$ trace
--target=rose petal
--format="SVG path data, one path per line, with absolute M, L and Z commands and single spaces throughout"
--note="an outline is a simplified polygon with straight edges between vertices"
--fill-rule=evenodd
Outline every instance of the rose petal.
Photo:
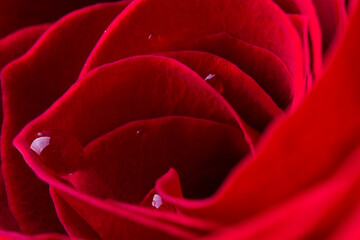
M 54 233 L 48 233 L 30 236 L 21 234 L 16 232 L 14 232 L 0 231 L 0 238 L 3 240 L 50 240 L 48 239 L 55 240 L 68 240 L 70 239 L 66 236 Z
M 0 71 L 8 63 L 24 54 L 34 43 L 39 37 L 49 26 L 49 24 L 42 24 L 44 25 L 33 26 L 20 30 L 0 40 Z M 2 125 L 3 118 L 2 103 L 2 98 L 0 98 L 0 109 L 1 107 L 0 116 L 0 120 Z
M 71 238 L 82 239 L 100 239 L 96 232 L 89 226 L 83 218 L 79 216 L 77 212 L 73 209 L 71 207 L 53 188 L 50 188 L 50 192 L 53 202 L 54 200 L 56 210 L 59 218 L 67 232 Z
M 320 24 L 322 33 L 323 53 L 327 50 L 334 39 L 336 33 L 343 34 L 345 30 L 345 26 L 347 22 L 346 6 L 343 0 L 312 0 L 315 7 Z
M 163 229 L 168 232 L 180 232 L 185 235 L 194 234 L 204 234 L 204 230 L 198 230 L 199 226 L 194 224 L 188 220 L 183 221 L 177 217 L 164 220 L 159 220 L 157 215 L 150 218 L 148 213 L 135 209 L 136 213 L 128 213 L 129 206 L 117 205 L 115 209 L 102 201 L 96 200 L 87 196 L 81 195 L 73 190 L 67 189 L 55 180 L 45 169 L 36 170 L 39 166 L 29 145 L 33 139 L 33 134 L 40 130 L 51 128 L 64 129 L 74 133 L 84 144 L 126 122 L 141 119 L 158 117 L 162 115 L 186 115 L 208 119 L 232 125 L 239 128 L 240 120 L 231 108 L 216 91 L 207 84 L 200 77 L 185 66 L 174 60 L 162 57 L 148 56 L 127 59 L 96 69 L 75 84 L 63 97 L 41 116 L 25 128 L 14 143 L 20 148 L 25 158 L 41 179 L 45 180 L 66 193 L 60 194 L 76 211 L 81 210 L 81 215 L 101 237 L 109 233 L 106 228 L 97 226 L 99 218 L 93 218 L 97 214 L 102 215 L 101 226 L 115 222 L 111 226 L 117 229 L 119 235 L 124 234 L 124 228 L 117 228 L 120 224 L 125 224 L 123 218 L 139 219 L 140 223 Z M 71 198 L 68 194 L 76 197 L 75 201 Z M 91 108 L 82 106 L 93 106 Z M 86 208 L 91 208 L 87 212 Z
M 322 42 L 321 29 L 318 17 L 314 6 L 311 0 L 271 0 L 280 6 L 286 13 L 293 14 L 300 14 L 308 17 L 309 25 L 309 29 L 310 45 L 312 57 L 311 56 L 312 61 L 311 64 L 314 76 L 314 80 L 321 72 L 322 66 Z
M 97 68 L 75 84 L 47 111 L 30 124 L 23 130 L 22 137 L 31 143 L 34 139 L 36 132 L 48 129 L 62 129 L 74 134 L 85 145 L 90 141 L 121 125 L 132 121 L 167 116 L 187 116 L 211 120 L 241 128 L 250 147 L 254 147 L 252 140 L 257 137 L 256 132 L 246 125 L 223 98 L 199 76 L 181 63 L 168 58 L 156 56 L 140 56 L 122 60 Z
M 81 201 L 63 192 L 52 189 L 52 192 L 58 192 L 72 208 L 76 210 L 80 216 L 87 221 L 102 239 L 151 239 L 173 239 L 194 238 L 195 234 L 171 228 L 166 231 L 159 231 L 153 226 L 144 226 L 139 224 L 135 221 L 127 219 L 128 216 L 125 213 L 125 218 L 117 216 L 116 212 L 104 211 L 103 209 L 92 206 L 89 202 Z M 105 205 L 109 205 L 113 208 L 117 208 L 116 202 L 107 201 Z M 152 214 L 156 215 L 157 211 Z M 171 232 L 171 235 L 166 232 Z
M 29 27 L 18 31 L 0 40 L 0 69 L 13 60 L 25 53 L 33 44 L 49 25 L 47 24 L 37 26 Z M 0 174 L 0 184 L 1 188 L 0 192 L 0 229 L 16 231 L 19 231 L 19 228 L 11 212 L 8 207 L 7 197 L 6 194 L 2 174 Z M 2 98 L 0 98 L 0 117 L 1 125 L 3 120 L 2 103 Z
M 360 85 L 358 78 L 360 74 L 359 61 L 360 50 L 359 46 L 360 36 L 358 29 L 360 22 L 360 8 L 358 8 L 351 23 L 347 34 L 332 62 L 323 77 L 308 95 L 301 106 L 283 121 L 278 122 L 278 126 L 265 136 L 262 145 L 258 150 L 256 155 L 248 161 L 236 167 L 217 193 L 206 201 L 188 201 L 169 197 L 165 199 L 183 212 L 191 215 L 226 223 L 241 221 L 284 201 L 298 192 L 327 177 L 335 171 L 349 152 L 353 150 L 360 140 L 360 111 L 359 107 L 360 97 L 359 93 Z
M 357 226 L 360 219 L 360 208 L 358 204 L 356 204 L 360 201 L 358 200 L 350 213 L 345 217 L 347 218 L 342 219 L 342 222 L 329 239 L 335 240 L 338 239 L 350 240 L 354 238 L 358 238 L 360 237 L 360 233 L 358 230 Z M 359 192 L 359 190 L 356 191 Z
M 249 77 L 234 65 L 224 59 L 205 52 L 193 51 L 177 51 L 175 52 L 168 52 L 155 54 L 158 55 L 169 57 L 181 62 L 197 73 L 226 99 L 234 109 L 245 122 L 254 128 L 261 131 L 278 115 L 282 113 L 281 110 L 253 79 Z
M 35 25 L 48 22 L 53 22 L 67 13 L 78 8 L 88 5 L 93 4 L 100 1 L 92 0 L 85 0 L 69 1 L 71 0 L 59 1 L 35 0 L 36 1 L 18 0 L 14 0 L 10 1 L 4 0 L 0 0 L 0 38 L 1 38 L 19 29 L 23 28 L 27 26 Z
M 136 0 L 121 14 L 117 17 L 94 49 L 82 71 L 82 75 L 94 68 L 103 64 L 115 61 L 119 59 L 131 56 L 172 50 L 175 43 L 180 43 L 201 36 L 222 32 L 226 32 L 236 37 L 269 50 L 285 62 L 295 79 L 301 79 L 302 62 L 301 44 L 295 30 L 286 15 L 278 9 L 276 5 L 270 1 L 230 1 L 225 5 L 222 0 L 211 1 L 206 4 L 194 0 L 172 2 L 161 0 Z M 154 6 L 162 6 L 161 9 Z
M 161 192 L 171 196 L 179 198 L 183 198 L 182 189 L 181 190 L 180 180 L 179 176 L 175 169 L 171 168 L 168 172 L 158 179 L 156 183 L 155 190 L 157 189 L 161 189 Z
M 12 147 L 12 141 L 14 137 L 26 123 L 41 113 L 55 100 L 75 81 L 86 58 L 96 42 L 112 19 L 126 6 L 128 2 L 97 5 L 77 11 L 65 17 L 55 24 L 48 30 L 28 53 L 5 67 L 1 73 L 4 109 L 4 120 L 2 136 L 2 168 L 10 206 L 22 230 L 30 235 L 43 232 L 62 232 L 63 228 L 58 221 L 48 191 L 48 187 L 37 179 L 25 163 L 19 153 Z M 75 32 L 79 36 L 78 41 L 73 41 Z M 94 26 L 89 29 L 88 24 Z
M 132 233 L 134 234 L 130 236 L 144 238 L 144 236 L 162 237 L 167 236 L 168 239 L 172 235 L 184 238 L 192 238 L 206 234 L 217 226 L 210 222 L 187 217 L 183 215 L 178 215 L 163 213 L 146 208 L 129 205 L 111 200 L 100 200 L 89 195 L 85 195 L 72 188 L 68 183 L 54 175 L 49 173 L 47 169 L 38 160 L 38 159 L 29 148 L 22 148 L 24 141 L 19 139 L 18 145 L 22 152 L 24 157 L 29 165 L 37 175 L 41 179 L 51 185 L 54 189 L 82 218 L 86 220 L 93 229 L 103 238 L 108 238 L 111 236 L 118 238 L 129 237 Z
M 339 237 L 331 236 L 339 228 L 346 218 L 351 217 L 353 210 L 357 208 L 358 203 L 360 199 L 360 175 L 358 170 L 360 166 L 359 162 L 360 154 L 360 144 L 350 155 L 343 160 L 341 165 L 334 175 L 316 184 L 309 189 L 300 192 L 290 200 L 270 210 L 243 223 L 222 230 L 207 239 L 297 239 L 356 239 L 360 237 L 360 231 L 356 227 L 351 229 L 351 235 L 336 235 Z
M 311 64 L 309 43 L 308 34 L 308 20 L 305 16 L 297 14 L 288 14 L 289 17 L 293 23 L 302 39 L 303 51 L 304 60 L 303 58 L 304 66 L 304 74 L 306 78 L 306 87 L 308 91 L 311 88 L 313 79 L 312 81 Z
M 109 198 L 120 201 L 138 204 L 152 187 L 157 179 L 172 167 L 178 171 L 182 184 L 182 190 L 187 198 L 204 198 L 213 193 L 233 166 L 245 155 L 249 152 L 249 148 L 240 129 L 227 125 L 206 120 L 184 117 L 166 117 L 142 121 L 135 121 L 122 126 L 91 142 L 85 149 L 85 165 L 79 170 L 67 178 L 77 190 L 102 198 Z
M 0 226 L 0 230 L 13 231 L 19 231 L 19 228 L 17 223 L 13 215 L 8 206 L 8 203 L 5 188 L 2 177 L 0 174 L 1 179 L 0 180 Z
M 51 24 L 43 24 L 41 25 L 31 26 L 20 30 L 0 40 L 0 70 L 8 63 L 24 54 L 35 42 L 40 36 Z
M 226 33 L 220 33 L 218 34 L 213 34 L 200 37 L 177 44 L 174 48 L 179 50 L 182 49 L 186 49 L 199 50 L 215 54 L 235 64 L 243 71 L 254 79 L 273 99 L 278 105 L 284 109 L 290 105 L 295 91 L 300 91 L 294 88 L 294 80 L 283 61 L 271 52 L 267 50 L 238 39 Z

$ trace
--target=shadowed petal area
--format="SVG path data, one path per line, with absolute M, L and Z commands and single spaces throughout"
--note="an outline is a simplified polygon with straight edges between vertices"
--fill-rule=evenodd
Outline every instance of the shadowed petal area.
M 77 212 L 57 193 L 55 189 L 50 188 L 50 192 L 53 202 L 54 200 L 56 210 L 59 218 L 65 229 L 71 238 L 82 239 L 98 239 L 100 238 L 81 216 L 79 216 Z
M 51 24 L 43 24 L 41 25 L 32 26 L 19 30 L 12 34 L 5 37 L 0 40 L 0 70 L 8 63 L 24 54 L 35 42 L 41 35 Z
M 1 147 L 3 175 L 10 207 L 21 229 L 28 234 L 33 234 L 45 232 L 60 232 L 64 231 L 58 220 L 48 191 L 48 187 L 37 178 L 24 162 L 23 158 L 13 146 L 12 141 L 15 136 L 23 127 L 27 123 L 46 109 L 76 81 L 78 74 L 91 50 L 103 32 L 116 15 L 126 6 L 128 2 L 95 5 L 72 13 L 51 26 L 48 30 L 26 54 L 5 67 L 1 73 L 3 96 L 4 121 L 3 126 Z M 93 28 L 88 28 L 89 24 Z
M 193 238 L 198 235 L 191 233 L 187 233 L 186 231 L 180 232 L 176 230 L 170 229 L 166 231 L 158 231 L 154 225 L 146 226 L 140 225 L 138 221 L 131 219 L 131 214 L 124 213 L 125 216 L 118 215 L 117 210 L 125 207 L 120 205 L 115 201 L 105 200 L 101 202 L 104 205 L 108 205 L 110 210 L 106 210 L 93 206 L 90 201 L 81 201 L 64 192 L 59 191 L 52 187 L 51 188 L 52 194 L 56 193 L 57 195 L 62 197 L 67 204 L 78 213 L 95 231 L 101 239 L 139 239 L 137 240 L 146 239 L 176 239 Z M 151 211 L 152 215 L 156 215 L 156 212 Z M 60 203 L 55 199 L 55 205 Z M 168 234 L 169 230 L 173 235 Z M 169 226 L 162 226 L 165 228 Z
M 71 175 L 68 179 L 76 189 L 101 198 L 110 198 L 115 200 L 137 204 L 141 201 L 149 190 L 153 187 L 156 180 L 172 167 L 178 171 L 184 195 L 191 198 L 205 198 L 214 192 L 233 166 L 245 155 L 249 152 L 249 148 L 240 129 L 227 125 L 200 119 L 184 117 L 166 117 L 162 118 L 133 122 L 125 125 L 95 140 L 85 147 L 85 163 L 82 169 Z
M 9 63 L 22 55 L 27 51 L 28 51 L 33 44 L 50 25 L 51 24 L 43 24 L 41 25 L 28 27 L 20 30 L 0 40 L 0 71 Z M 3 118 L 2 103 L 2 98 L 0 98 L 0 109 L 1 107 L 0 116 L 0 120 L 2 125 Z
M 323 52 L 326 52 L 334 39 L 336 33 L 343 34 L 345 30 L 345 26 L 347 22 L 347 17 L 346 8 L 344 0 L 312 0 L 318 16 L 322 32 L 322 36 Z
M 44 0 L 35 0 L 31 1 L 23 0 L 13 0 L 9 1 L 5 0 L 0 0 L 0 38 L 4 37 L 9 34 L 15 31 L 28 26 L 40 24 L 48 22 L 52 22 L 58 19 L 68 13 L 76 9 L 83 7 L 87 5 L 91 5 L 102 1 L 96 0 L 79 0 L 75 1 L 67 0 L 56 0 L 52 1 Z
M 42 25 L 29 27 L 18 31 L 0 40 L 0 70 L 7 64 L 13 60 L 17 58 L 23 54 L 28 50 L 44 31 L 48 28 L 49 24 L 44 24 Z M 8 203 L 3 180 L 2 174 L 1 172 L 0 179 L 1 190 L 0 197 L 0 229 L 6 230 L 19 231 L 19 228 L 11 212 L 8 207 Z M 3 120 L 2 102 L 2 98 L 0 98 L 0 119 L 1 125 Z
M 311 51 L 311 65 L 313 72 L 314 76 L 318 76 L 321 72 L 322 68 L 322 37 L 321 28 L 317 14 L 314 6 L 312 0 L 271 0 L 281 7 L 283 11 L 289 14 L 300 14 L 308 18 L 309 30 L 309 40 L 310 40 L 309 44 Z

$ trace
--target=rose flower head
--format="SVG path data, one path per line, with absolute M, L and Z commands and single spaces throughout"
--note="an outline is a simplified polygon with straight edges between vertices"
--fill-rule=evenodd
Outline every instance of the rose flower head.
M 129 0 L 108 2 L 91 0 L 71 1 L 48 1 L 0 0 L 0 58 L 2 105 L 0 193 L 0 239 L 360 239 L 358 224 L 360 217 L 360 6 L 357 0 L 210 0 Z

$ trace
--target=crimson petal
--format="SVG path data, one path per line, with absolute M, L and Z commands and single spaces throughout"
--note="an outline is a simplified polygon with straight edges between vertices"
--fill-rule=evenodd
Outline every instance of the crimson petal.
M 306 98 L 301 106 L 275 127 L 264 137 L 257 154 L 248 161 L 237 166 L 217 193 L 206 201 L 188 201 L 164 196 L 165 200 L 173 204 L 182 211 L 192 215 L 227 223 L 231 223 L 241 221 L 284 201 L 288 199 L 298 192 L 305 189 L 331 175 L 341 164 L 344 158 L 359 145 L 360 127 L 360 111 L 359 107 L 360 97 L 359 93 L 360 85 L 358 78 L 360 71 L 358 66 L 360 51 L 359 45 L 360 39 L 358 28 L 360 21 L 360 7 L 358 7 L 349 26 L 347 34 L 337 51 L 328 69 Z M 338 79 L 342 79 L 341 84 Z
M 217 55 L 235 64 L 243 71 L 254 79 L 273 99 L 280 107 L 284 109 L 289 106 L 293 98 L 295 91 L 301 93 L 302 89 L 294 89 L 294 85 L 301 86 L 301 82 L 296 84 L 293 82 L 300 79 L 294 79 L 283 61 L 271 52 L 265 49 L 246 42 L 236 38 L 226 33 L 215 34 L 207 35 L 176 44 L 173 48 L 179 50 L 186 49 L 206 51 Z
M 359 213 L 354 212 L 358 206 L 360 199 L 360 176 L 359 172 L 360 144 L 356 149 L 345 158 L 339 168 L 332 176 L 297 194 L 286 202 L 279 205 L 245 222 L 221 230 L 217 233 L 207 239 L 294 239 L 298 238 L 303 239 L 358 239 L 360 236 L 360 231 L 355 227 L 357 223 L 356 218 L 359 218 Z M 350 233 L 348 226 L 352 226 Z
M 221 0 L 210 1 L 204 4 L 200 1 L 187 0 L 172 2 L 164 0 L 137 0 L 132 2 L 126 10 L 117 17 L 94 49 L 82 71 L 82 75 L 95 67 L 124 58 L 131 56 L 172 50 L 174 44 L 202 36 L 222 32 L 226 32 L 240 39 L 269 50 L 282 59 L 296 79 L 301 78 L 302 60 L 301 43 L 296 31 L 287 17 L 275 4 L 270 1 L 261 0 L 243 1 L 227 1 L 227 5 Z M 153 6 L 163 6 L 158 8 Z
M 309 33 L 312 58 L 311 57 L 312 62 L 311 64 L 314 76 L 318 76 L 322 68 L 322 42 L 321 29 L 318 17 L 317 16 L 316 10 L 313 4 L 312 0 L 271 0 L 280 6 L 286 13 L 293 14 L 300 14 L 308 17 L 309 25 Z
M 323 52 L 326 52 L 334 39 L 336 33 L 343 34 L 345 30 L 345 26 L 347 22 L 347 17 L 346 8 L 344 0 L 312 0 L 318 16 L 322 32 L 322 36 Z
M 82 7 L 100 2 L 96 0 L 79 0 L 75 1 L 67 0 L 58 1 L 36 0 L 32 1 L 22 0 L 14 0 L 10 1 L 4 0 L 0 0 L 0 38 L 1 38 L 15 31 L 28 26 L 51 22 L 56 20 L 69 12 Z
M 25 233 L 32 234 L 55 231 L 63 232 L 63 228 L 59 223 L 48 192 L 48 186 L 40 181 L 35 176 L 24 162 L 21 156 L 12 145 L 12 140 L 25 124 L 45 110 L 55 100 L 65 92 L 70 85 L 75 81 L 86 58 L 106 27 L 121 10 L 127 6 L 128 2 L 109 4 L 100 4 L 74 12 L 54 24 L 39 40 L 32 49 L 23 56 L 5 67 L 1 73 L 3 93 L 4 120 L 2 136 L 2 166 L 9 204 L 21 228 Z M 78 41 L 74 41 L 73 34 L 79 35 Z M 92 28 L 86 28 L 91 23 Z
M 178 51 L 174 52 L 157 53 L 156 55 L 166 56 L 177 60 L 184 64 L 197 73 L 226 99 L 234 109 L 245 122 L 254 128 L 261 131 L 278 115 L 283 112 L 262 89 L 253 79 L 244 73 L 234 65 L 224 59 L 212 54 L 206 52 L 194 51 Z
M 94 70 L 75 84 L 50 108 L 23 130 L 22 137 L 31 143 L 35 133 L 47 129 L 63 129 L 76 135 L 84 146 L 90 141 L 121 125 L 131 121 L 166 116 L 187 116 L 211 120 L 241 128 L 250 147 L 254 146 L 253 139 L 257 137 L 256 132 L 242 121 L 228 103 L 211 87 L 199 76 L 184 65 L 172 59 L 158 56 L 138 56 L 105 65 Z
M 227 125 L 200 119 L 184 117 L 166 117 L 142 121 L 135 121 L 118 128 L 88 144 L 85 149 L 85 158 L 86 162 L 82 169 L 71 175 L 68 179 L 77 190 L 102 198 L 109 198 L 120 201 L 138 204 L 154 184 L 156 179 L 165 173 L 171 167 L 175 168 L 179 173 L 182 185 L 182 190 L 186 197 L 197 198 L 204 198 L 213 193 L 233 166 L 245 155 L 249 152 L 249 148 L 240 129 Z

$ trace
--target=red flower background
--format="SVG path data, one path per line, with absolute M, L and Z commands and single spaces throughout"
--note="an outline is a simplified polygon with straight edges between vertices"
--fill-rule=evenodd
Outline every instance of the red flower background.
M 0 0 L 0 60 L 3 116 L 1 133 L 0 232 L 2 239 L 55 239 L 79 238 L 92 239 L 165 239 L 190 238 L 225 239 L 360 239 L 360 231 L 357 227 L 360 217 L 360 46 L 360 9 L 356 1 L 326 0 L 187 1 L 141 0 L 101 3 L 94 1 L 4 1 Z M 34 151 L 34 141 L 44 136 L 51 137 L 52 144 Z

